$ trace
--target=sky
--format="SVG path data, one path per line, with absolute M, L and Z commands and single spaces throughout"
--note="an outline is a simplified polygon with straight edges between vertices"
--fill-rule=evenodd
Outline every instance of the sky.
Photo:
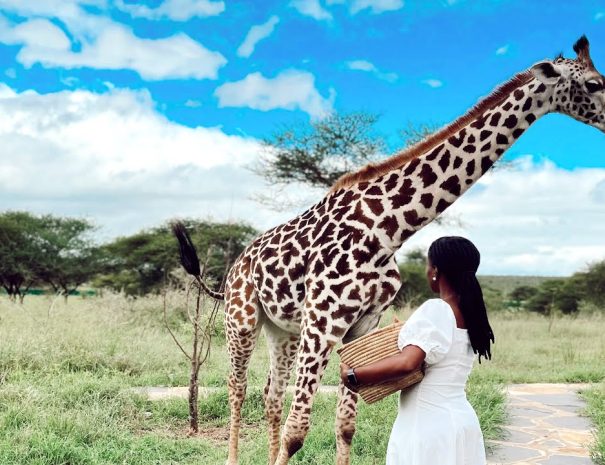
M 246 221 L 261 231 L 292 218 L 326 193 L 293 185 L 275 194 L 252 169 L 262 152 L 262 140 L 286 125 L 308 124 L 334 112 L 365 111 L 381 115 L 376 129 L 387 139 L 391 152 L 401 146 L 400 130 L 411 124 L 440 126 L 453 120 L 506 79 L 545 58 L 552 58 L 559 52 L 573 58 L 572 44 L 584 33 L 589 37 L 593 62 L 605 72 L 605 4 L 597 1 L 345 0 L 225 1 L 209 0 L 0 0 L 0 211 L 18 210 L 88 218 L 96 224 L 100 242 L 139 231 L 179 216 L 224 221 Z M 535 123 L 505 155 L 513 166 L 488 173 L 446 212 L 450 221 L 429 225 L 404 244 L 401 254 L 417 247 L 426 248 L 437 236 L 454 234 L 468 236 L 482 252 L 481 274 L 567 276 L 605 258 L 605 134 L 564 116 L 551 113 Z M 298 203 L 277 213 L 258 201 L 259 196 L 295 197 Z

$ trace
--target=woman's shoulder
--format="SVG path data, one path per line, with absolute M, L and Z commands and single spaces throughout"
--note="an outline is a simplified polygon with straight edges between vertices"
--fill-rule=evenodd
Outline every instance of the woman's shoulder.
M 435 321 L 435 320 L 456 321 L 452 310 L 449 304 L 445 301 L 439 298 L 432 298 L 424 302 L 414 313 L 411 317 L 418 318 L 429 319 Z

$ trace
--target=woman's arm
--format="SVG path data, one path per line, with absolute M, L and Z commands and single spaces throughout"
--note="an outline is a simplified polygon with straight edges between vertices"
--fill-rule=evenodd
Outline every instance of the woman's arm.
M 353 367 L 355 375 L 357 379 L 357 386 L 350 386 L 347 377 L 347 373 L 350 367 L 342 363 L 340 364 L 341 374 L 341 378 L 345 385 L 355 391 L 359 386 L 375 384 L 403 377 L 407 373 L 413 371 L 421 366 L 426 356 L 425 352 L 417 346 L 413 345 L 408 345 L 399 353 L 371 364 L 359 367 Z

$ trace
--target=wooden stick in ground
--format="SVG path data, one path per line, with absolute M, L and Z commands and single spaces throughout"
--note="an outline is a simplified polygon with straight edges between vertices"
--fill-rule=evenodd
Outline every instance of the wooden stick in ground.
M 200 317 L 201 317 L 200 305 L 202 301 L 201 298 L 201 289 L 198 284 L 197 289 L 198 291 L 196 300 L 194 329 L 192 354 L 191 361 L 191 367 L 189 389 L 189 409 L 190 433 L 197 434 L 199 430 L 198 423 L 198 403 L 199 385 L 198 380 L 200 365 L 200 359 L 199 354 L 202 348 L 199 344 Z M 203 346 L 203 340 L 201 345 Z

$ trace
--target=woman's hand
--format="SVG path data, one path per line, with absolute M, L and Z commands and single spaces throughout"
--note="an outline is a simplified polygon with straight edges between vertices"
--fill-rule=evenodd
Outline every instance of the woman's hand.
M 340 374 L 341 380 L 346 387 L 350 390 L 354 392 L 357 392 L 358 388 L 357 386 L 351 386 L 349 383 L 347 374 L 350 367 L 344 363 L 340 363 Z

